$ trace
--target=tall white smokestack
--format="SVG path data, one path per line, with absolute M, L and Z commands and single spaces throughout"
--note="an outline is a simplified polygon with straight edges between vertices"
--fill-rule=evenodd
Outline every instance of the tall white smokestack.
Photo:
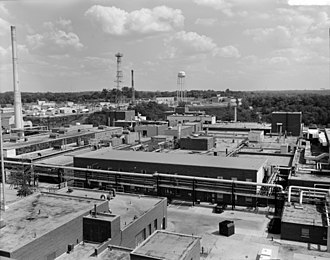
M 237 122 L 237 106 L 234 106 L 234 122 Z
M 131 79 L 132 93 L 132 102 L 134 106 L 135 104 L 135 96 L 134 81 L 134 70 L 131 70 Z
M 16 30 L 15 26 L 11 26 L 11 32 L 12 48 L 12 52 L 13 72 L 13 76 L 14 96 L 14 101 L 15 121 L 15 128 L 22 129 L 23 129 L 22 106 L 21 99 L 21 92 L 20 94 L 18 83 L 19 83 L 18 79 L 17 66 L 17 59 L 16 38 Z

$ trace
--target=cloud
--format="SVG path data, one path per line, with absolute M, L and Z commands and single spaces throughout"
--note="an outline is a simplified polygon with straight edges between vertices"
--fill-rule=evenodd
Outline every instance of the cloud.
M 11 46 L 9 46 L 6 48 L 0 46 L 0 56 L 3 61 L 4 61 L 3 63 L 7 64 L 11 64 L 12 54 L 12 50 Z M 18 44 L 17 47 L 17 54 L 18 58 L 23 60 L 26 61 L 28 60 L 31 61 L 31 57 L 29 51 L 25 45 Z
M 282 26 L 277 26 L 273 28 L 262 28 L 248 29 L 243 32 L 243 34 L 250 36 L 252 36 L 252 39 L 257 43 L 267 44 L 271 46 L 285 47 L 293 45 L 291 32 L 288 27 Z
M 195 22 L 195 24 L 200 25 L 207 26 L 211 26 L 215 24 L 218 20 L 215 18 L 198 18 Z
M 288 0 L 288 4 L 290 5 L 297 6 L 303 5 L 310 6 L 329 6 L 330 4 L 330 0 L 311 0 Z
M 198 5 L 210 7 L 221 11 L 226 15 L 228 16 L 232 16 L 233 14 L 231 9 L 232 7 L 232 3 L 229 2 L 231 1 L 225 0 L 194 0 L 194 2 Z
M 0 47 L 0 55 L 1 57 L 5 57 L 7 54 L 8 53 L 8 49 L 6 49 L 1 46 Z
M 203 54 L 210 54 L 214 57 L 233 57 L 237 58 L 241 56 L 240 55 L 238 49 L 233 46 L 218 47 L 218 45 L 210 37 L 193 32 L 180 31 L 174 35 L 165 40 L 165 45 L 167 48 L 167 52 L 165 56 L 168 58 L 174 58 L 180 56 L 193 56 Z
M 126 35 L 133 32 L 138 33 L 145 34 L 157 32 L 166 32 L 174 30 L 176 28 L 181 28 L 184 23 L 184 17 L 181 10 L 163 6 L 159 6 L 152 9 L 143 8 L 139 10 L 135 10 L 131 12 L 126 12 L 126 11 L 116 7 L 109 7 L 97 5 L 94 5 L 85 12 L 85 16 L 89 18 L 93 22 L 101 26 L 103 32 L 114 35 Z
M 45 22 L 43 25 L 45 31 L 41 33 L 37 33 L 33 35 L 27 35 L 26 39 L 28 44 L 33 51 L 46 52 L 49 54 L 57 54 L 70 49 L 73 50 L 82 50 L 83 46 L 77 34 L 73 33 L 72 31 L 71 21 L 60 18 L 59 20 L 54 23 L 52 22 Z
M 165 44 L 174 50 L 177 51 L 179 50 L 180 52 L 188 54 L 207 53 L 212 52 L 217 46 L 213 41 L 213 39 L 204 35 L 200 35 L 195 32 L 191 32 L 181 31 L 176 33 L 176 34 L 165 41 Z
M 10 26 L 9 22 L 8 22 L 5 20 L 1 18 L 0 19 L 0 36 L 2 36 L 8 34 L 10 31 Z
M 216 56 L 228 58 L 239 58 L 241 56 L 239 50 L 235 47 L 231 45 L 223 47 L 219 48 L 216 48 L 213 53 L 213 56 Z

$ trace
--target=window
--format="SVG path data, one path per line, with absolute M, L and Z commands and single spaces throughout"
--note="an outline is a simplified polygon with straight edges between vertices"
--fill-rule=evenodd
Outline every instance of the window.
M 149 224 L 148 227 L 148 234 L 151 235 L 152 231 L 151 224 Z
M 145 227 L 142 231 L 135 236 L 135 242 L 136 246 L 140 245 L 146 238 L 146 231 Z
M 302 228 L 301 231 L 301 237 L 306 238 L 310 238 L 309 233 L 309 229 L 307 228 Z
M 166 218 L 164 217 L 163 216 L 162 227 L 160 228 L 165 229 L 166 229 Z
M 157 225 L 158 227 L 157 220 L 156 218 L 154 221 L 154 230 L 157 230 L 158 229 Z
M 247 204 L 250 205 L 252 204 L 252 198 L 250 197 L 246 197 L 245 199 Z
M 223 201 L 223 194 L 217 194 L 217 200 L 219 201 Z

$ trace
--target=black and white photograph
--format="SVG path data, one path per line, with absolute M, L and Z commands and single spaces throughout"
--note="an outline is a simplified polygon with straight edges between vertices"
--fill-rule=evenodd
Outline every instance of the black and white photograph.
M 328 260 L 330 256 L 330 0 L 0 0 L 0 260 L 94 260 Z

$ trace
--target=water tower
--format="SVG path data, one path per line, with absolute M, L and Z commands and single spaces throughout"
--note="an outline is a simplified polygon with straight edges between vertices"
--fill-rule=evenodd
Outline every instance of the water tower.
M 184 71 L 180 71 L 178 74 L 177 81 L 177 99 L 178 103 L 187 101 L 186 100 L 185 95 L 185 91 L 184 87 L 186 74 Z

